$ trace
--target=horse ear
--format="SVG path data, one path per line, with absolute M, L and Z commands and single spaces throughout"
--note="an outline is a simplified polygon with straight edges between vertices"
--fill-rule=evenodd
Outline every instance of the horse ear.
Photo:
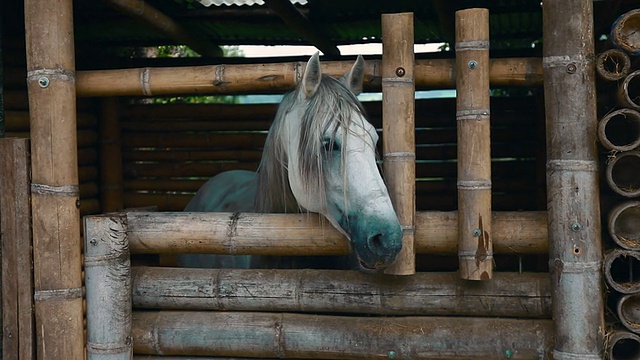
M 340 81 L 350 89 L 355 95 L 359 95 L 363 89 L 363 84 L 365 68 L 365 63 L 364 58 L 359 54 L 354 64 L 348 73 L 347 73 L 340 78 Z
M 320 83 L 322 75 L 319 58 L 319 52 L 317 52 L 308 60 L 302 79 L 302 88 L 304 96 L 308 97 L 315 93 Z

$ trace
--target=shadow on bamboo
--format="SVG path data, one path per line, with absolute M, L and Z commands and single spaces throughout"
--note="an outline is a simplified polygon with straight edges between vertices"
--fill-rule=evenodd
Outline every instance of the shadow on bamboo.
M 635 197 L 640 196 L 640 151 L 633 150 L 621 153 L 610 159 L 606 167 L 606 180 L 611 189 L 615 192 L 625 197 Z
M 636 201 L 628 201 L 620 204 L 613 208 L 610 213 L 608 219 L 608 227 L 609 233 L 614 242 L 624 249 L 638 251 L 640 250 L 640 202 Z

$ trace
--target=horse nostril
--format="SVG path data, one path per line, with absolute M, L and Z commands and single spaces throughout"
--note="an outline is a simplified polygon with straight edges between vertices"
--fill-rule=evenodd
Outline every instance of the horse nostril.
M 381 234 L 377 234 L 372 236 L 368 239 L 369 250 L 370 249 L 373 253 L 381 255 L 385 255 L 387 249 L 384 245 L 383 240 L 383 235 Z

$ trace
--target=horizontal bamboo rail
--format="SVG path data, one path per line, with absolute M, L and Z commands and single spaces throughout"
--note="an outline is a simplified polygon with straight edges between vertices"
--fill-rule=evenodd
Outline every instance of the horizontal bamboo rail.
M 262 64 L 218 65 L 185 67 L 148 68 L 109 70 L 77 71 L 77 96 L 156 96 L 160 95 L 205 93 L 218 94 L 265 93 L 280 93 L 291 89 L 301 75 L 304 62 L 288 62 L 290 63 Z M 492 86 L 542 86 L 542 64 L 540 58 L 511 58 L 509 59 L 492 59 L 490 65 L 490 79 Z M 454 59 L 433 59 L 428 60 L 415 60 L 416 88 L 453 88 L 455 84 Z M 381 81 L 381 60 L 368 60 L 365 76 L 364 89 L 370 91 L 380 91 Z M 338 77 L 347 72 L 352 65 L 352 61 L 323 62 L 323 73 Z
M 419 359 L 474 358 L 493 359 L 516 355 L 520 358 L 538 359 L 545 358 L 552 345 L 553 339 L 551 320 L 525 320 L 486 318 L 437 317 L 347 317 L 282 313 L 148 311 L 133 313 L 132 329 L 134 352 L 138 354 L 246 357 L 357 359 L 370 358 L 404 358 Z
M 608 218 L 608 230 L 611 237 L 617 245 L 627 250 L 640 251 L 640 201 L 628 201 L 616 205 L 610 212 Z
M 604 277 L 608 285 L 615 290 L 624 294 L 628 294 L 640 292 L 640 252 L 618 249 L 613 249 L 606 253 L 603 264 L 604 270 Z
M 322 221 L 317 214 L 292 214 L 204 213 L 131 212 L 113 217 L 126 218 L 131 253 L 205 253 L 273 255 L 344 255 L 349 253 L 347 241 L 338 231 Z M 500 253 L 538 254 L 547 252 L 546 212 L 493 212 L 495 252 Z M 441 254 L 454 254 L 457 250 L 457 212 L 417 212 L 416 217 L 416 251 L 420 253 Z
M 629 108 L 622 108 L 607 114 L 599 121 L 598 130 L 598 138 L 601 144 L 608 150 L 621 151 L 628 151 L 640 147 L 640 112 Z

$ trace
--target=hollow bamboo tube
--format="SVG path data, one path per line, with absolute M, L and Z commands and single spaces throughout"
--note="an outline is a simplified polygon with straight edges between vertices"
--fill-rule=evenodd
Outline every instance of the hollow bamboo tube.
M 609 49 L 599 54 L 596 59 L 596 69 L 597 73 L 603 80 L 610 81 L 616 81 L 626 77 L 629 73 L 631 66 L 631 61 L 628 55 L 623 51 L 619 49 Z
M 618 249 L 614 249 L 607 252 L 604 258 L 604 277 L 610 287 L 619 292 L 625 294 L 640 292 L 640 253 L 633 251 Z
M 598 138 L 601 144 L 608 150 L 621 151 L 628 151 L 640 147 L 640 112 L 627 108 L 623 108 L 607 114 L 599 121 L 598 130 Z
M 640 151 L 633 150 L 617 154 L 616 156 L 609 159 L 605 170 L 606 180 L 611 189 L 622 196 L 630 198 L 640 196 Z
M 610 211 L 608 218 L 608 230 L 610 235 L 614 242 L 624 249 L 636 251 L 640 251 L 640 202 L 636 201 L 628 201 L 617 205 Z
M 605 358 L 611 360 L 619 360 L 640 359 L 640 336 L 626 331 L 616 330 L 613 333 L 607 334 L 605 342 L 607 347 L 606 349 Z
M 123 209 L 123 189 L 122 185 L 123 179 L 122 159 L 121 150 L 122 149 L 120 131 L 120 106 L 119 99 L 115 97 L 103 98 L 101 105 L 100 137 L 101 173 L 101 208 L 102 212 L 111 212 Z
M 129 245 L 126 236 L 126 224 L 108 216 L 94 216 L 84 223 L 85 275 L 87 326 L 87 360 L 93 360 L 122 359 L 131 358 L 132 354 L 131 333 L 132 307 L 131 271 Z
M 488 280 L 492 278 L 493 262 L 493 252 L 491 226 L 491 173 L 489 87 L 489 14 L 487 9 L 468 9 L 457 11 L 455 16 L 456 32 L 456 70 L 457 108 L 458 182 L 458 248 L 460 277 L 469 280 Z
M 634 294 L 628 294 L 621 297 L 618 301 L 616 309 L 617 311 L 618 317 L 625 328 L 637 334 L 640 334 L 640 296 L 639 292 Z
M 348 242 L 337 230 L 323 223 L 317 214 L 259 214 L 243 213 L 235 215 L 231 213 L 130 212 L 117 216 L 126 218 L 131 252 L 152 254 L 199 253 L 277 255 L 344 255 L 349 253 Z M 495 212 L 493 216 L 496 253 L 544 254 L 547 250 L 546 212 Z M 416 249 L 419 253 L 442 254 L 454 254 L 457 250 L 457 212 L 418 212 L 416 218 Z
M 618 103 L 622 106 L 631 108 L 637 111 L 640 111 L 640 70 L 636 70 L 624 78 L 623 82 L 622 82 L 618 88 Z
M 401 275 L 410 275 L 415 273 L 415 247 L 414 243 L 415 213 L 415 110 L 414 58 L 413 47 L 414 30 L 413 13 L 402 13 L 398 14 L 381 14 L 383 49 L 382 72 L 383 116 L 383 164 L 385 179 L 391 199 L 403 232 L 402 249 L 394 263 L 385 270 L 386 274 Z
M 32 193 L 32 208 L 34 292 L 38 359 L 52 359 L 57 360 L 82 359 L 84 355 L 82 297 L 80 225 L 80 213 L 76 204 L 78 200 L 78 184 L 75 77 L 72 0 L 54 0 L 46 2 L 27 0 L 25 4 L 27 79 L 31 125 Z
M 553 358 L 558 360 L 579 359 L 601 359 L 603 353 L 604 333 L 604 291 L 602 287 L 602 253 L 601 224 L 598 175 L 597 126 L 593 23 L 593 3 L 586 0 L 547 0 L 542 3 L 543 23 L 543 54 L 547 157 L 547 187 L 549 250 L 555 340 Z
M 525 358 L 543 358 L 552 345 L 551 320 L 526 320 L 483 318 L 439 317 L 349 317 L 280 313 L 168 311 L 149 312 L 134 312 L 132 328 L 134 351 L 139 354 L 258 357 L 291 358 L 322 358 L 345 359 L 380 358 L 442 359 L 451 358 L 501 358 L 508 354 L 516 354 Z
M 640 34 L 637 29 L 640 28 L 640 9 L 634 9 L 620 16 L 613 24 L 611 32 L 611 38 L 616 45 L 633 55 L 640 55 Z
M 294 88 L 305 62 L 289 62 L 272 64 L 246 64 L 180 67 L 79 71 L 77 75 L 77 88 L 78 96 L 141 96 L 202 93 L 221 94 L 264 93 L 281 93 Z M 495 86 L 540 86 L 542 82 L 542 64 L 539 58 L 511 58 L 490 60 L 490 74 L 491 84 Z M 454 88 L 455 82 L 454 59 L 431 59 L 429 60 L 417 60 L 415 64 L 416 86 L 420 88 Z M 381 60 L 368 60 L 365 75 L 364 88 L 368 91 L 379 91 L 381 87 Z M 338 78 L 348 71 L 354 61 L 327 61 L 322 63 L 322 72 Z

